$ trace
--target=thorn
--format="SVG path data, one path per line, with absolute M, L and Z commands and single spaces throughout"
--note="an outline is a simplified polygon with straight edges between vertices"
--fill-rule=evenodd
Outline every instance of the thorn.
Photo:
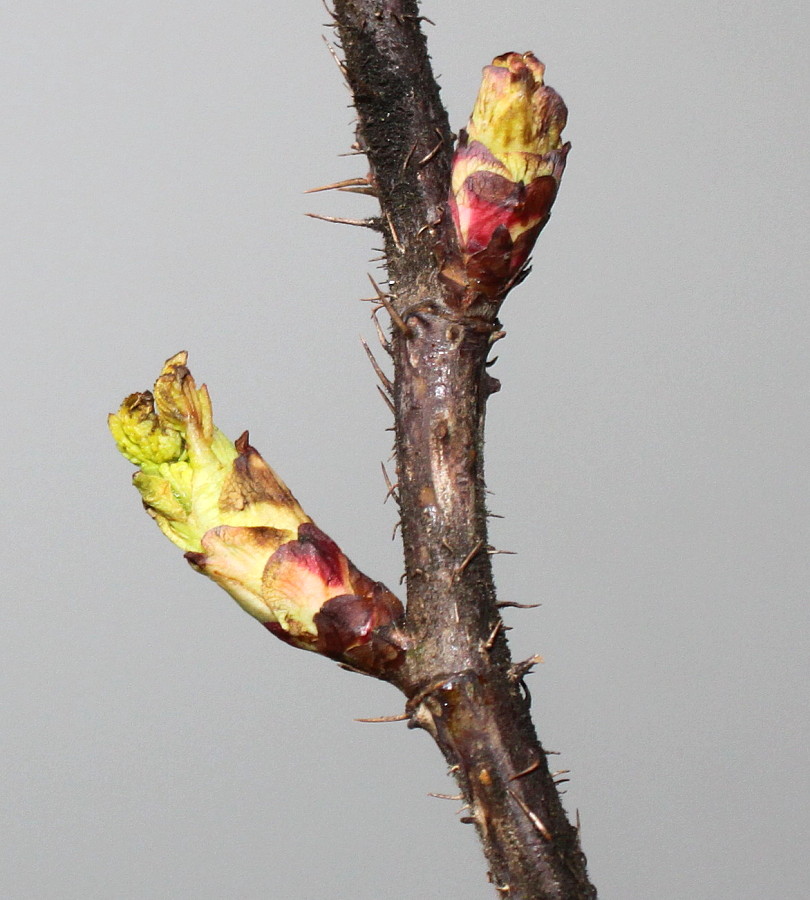
M 441 213 L 432 221 L 427 223 L 420 227 L 416 234 L 416 237 L 419 237 L 425 232 L 433 229 L 440 225 L 443 219 L 443 212 L 439 212 Z
M 531 609 L 539 607 L 543 605 L 539 603 L 531 604 L 525 604 L 512 601 L 497 601 L 495 605 L 498 608 L 506 608 L 508 607 L 522 609 Z
M 492 366 L 498 361 L 499 358 L 500 357 L 496 356 L 491 359 L 486 361 L 485 363 L 485 367 L 488 368 Z
M 376 314 L 377 310 L 376 309 L 371 313 L 371 318 L 374 324 L 380 344 L 386 353 L 387 352 L 391 357 L 392 353 L 391 343 L 387 339 L 377 318 Z
M 367 273 L 367 276 L 377 296 L 377 297 L 381 302 L 384 297 L 388 297 L 391 295 L 381 290 L 379 283 L 373 278 L 373 276 L 369 273 Z M 384 260 L 384 256 L 379 258 Z
M 377 195 L 367 177 L 357 177 L 321 186 L 304 191 L 305 194 L 309 194 L 331 190 L 337 190 L 372 195 Z
M 368 196 L 376 198 L 378 195 L 376 190 L 371 184 L 366 187 L 354 187 L 338 188 L 338 190 L 342 192 L 353 193 L 365 196 Z
M 484 545 L 483 540 L 479 540 L 469 552 L 461 563 L 457 566 L 453 575 L 453 580 L 457 581 L 477 554 L 480 552 Z
M 502 339 L 506 336 L 506 331 L 501 330 L 493 332 L 489 337 L 488 342 L 491 345 Z
M 396 411 L 393 403 L 388 395 L 382 388 L 380 385 L 376 385 L 377 389 L 386 404 L 393 415 L 396 415 Z
M 507 789 L 509 794 L 516 801 L 532 824 L 545 840 L 551 841 L 552 837 L 548 829 L 542 821 L 513 790 Z
M 305 213 L 306 216 L 327 222 L 351 225 L 359 227 L 363 227 L 379 231 L 380 229 L 379 221 L 375 218 L 361 219 L 352 219 L 325 215 L 313 213 Z
M 458 764 L 454 764 L 448 768 L 448 774 L 451 774 L 460 771 L 460 765 Z
M 435 23 L 425 15 L 402 14 L 401 16 L 394 16 L 400 24 L 406 20 L 411 20 L 417 23 L 424 21 L 434 26 L 435 28 Z
M 444 140 L 439 129 L 437 127 L 435 130 L 439 136 L 439 140 L 435 147 L 424 157 L 417 163 L 418 167 L 423 167 L 434 158 L 441 148 L 444 142 Z
M 452 800 L 456 802 L 463 799 L 463 795 L 459 793 L 459 794 L 452 795 L 440 793 L 428 792 L 427 796 L 439 799 Z
M 406 713 L 403 713 L 398 715 L 366 718 L 355 718 L 354 721 L 361 723 L 387 723 L 391 722 L 404 721 L 409 719 L 410 715 Z
M 343 62 L 339 58 L 336 53 L 333 45 L 329 42 L 325 36 L 321 36 L 332 57 L 339 69 L 346 83 L 348 84 L 348 72 Z
M 508 778 L 509 782 L 516 780 L 525 776 L 537 770 L 540 766 L 540 760 L 536 760 L 524 769 L 516 773 Z
M 517 551 L 500 550 L 488 547 L 486 551 L 488 555 L 517 555 Z
M 376 317 L 377 312 L 383 307 L 388 313 L 393 322 L 402 333 L 407 337 L 412 336 L 412 332 L 393 306 L 390 299 L 393 295 L 382 291 L 369 273 L 368 277 L 376 291 L 376 298 L 369 298 L 369 302 L 376 302 L 377 304 L 372 311 L 371 317 L 374 321 L 377 331 L 378 337 L 386 352 L 393 356 L 390 341 L 386 338 Z
M 489 512 L 488 511 L 487 516 L 490 518 L 496 518 L 503 519 L 506 517 L 502 515 Z
M 336 15 L 334 11 L 327 6 L 326 0 L 322 0 L 322 4 L 325 10 L 330 17 L 333 21 L 327 24 L 325 27 L 336 27 L 337 23 Z
M 489 636 L 483 646 L 483 650 L 490 651 L 494 645 L 495 641 L 503 626 L 503 622 L 500 618 L 493 628 Z
M 405 250 L 400 240 L 393 222 L 389 213 L 386 213 L 386 217 L 393 241 L 399 252 L 404 254 Z
M 401 519 L 398 519 L 395 523 L 391 538 L 392 542 L 395 539 L 397 531 L 402 525 Z M 399 583 L 402 584 L 402 578 Z M 405 577 L 403 574 L 403 579 Z
M 520 680 L 530 673 L 536 664 L 542 664 L 544 661 L 542 657 L 537 654 L 527 659 L 513 664 L 510 668 L 510 678 L 514 681 Z
M 576 829 L 578 836 L 581 834 L 581 827 L 580 812 L 578 807 L 575 812 Z
M 380 380 L 383 386 L 391 396 L 393 394 L 393 384 L 380 367 L 369 346 L 363 337 L 360 338 L 362 344 L 375 372 Z
M 413 335 L 411 328 L 407 325 L 391 303 L 387 295 L 380 295 L 380 301 L 388 313 L 395 325 L 406 338 L 411 338 Z
M 408 152 L 402 165 L 401 171 L 404 173 L 408 166 L 416 149 L 416 141 L 411 146 Z
M 392 484 L 385 467 L 385 463 L 381 462 L 381 467 L 385 482 L 388 489 L 384 503 L 388 498 L 392 496 L 398 501 L 396 490 L 398 486 L 398 483 Z
M 565 769 L 561 770 L 557 770 L 551 773 L 551 778 L 557 778 L 557 776 L 570 774 L 571 770 Z M 569 778 L 564 780 L 570 780 Z

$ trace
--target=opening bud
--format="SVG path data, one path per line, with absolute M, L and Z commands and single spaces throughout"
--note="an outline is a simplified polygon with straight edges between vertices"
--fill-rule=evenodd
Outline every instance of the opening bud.
M 129 395 L 108 422 L 121 454 L 140 468 L 132 478 L 147 510 L 170 540 L 184 550 L 188 563 L 223 587 L 242 607 L 287 643 L 338 659 L 378 677 L 401 661 L 406 644 L 397 626 L 404 613 L 400 601 L 384 586 L 361 573 L 330 538 L 314 525 L 283 482 L 250 444 L 247 431 L 233 443 L 214 426 L 210 398 L 205 384 L 198 388 L 186 365 L 188 355 L 183 351 L 167 361 L 152 391 Z
M 567 120 L 567 109 L 561 97 L 544 83 L 544 65 L 531 53 L 511 53 L 497 57 L 484 69 L 481 87 L 467 128 L 461 132 L 452 165 L 449 205 L 456 231 L 460 258 L 448 260 L 443 267 L 443 278 L 464 294 L 463 305 L 468 305 L 478 296 L 498 303 L 521 278 L 537 237 L 547 221 L 561 180 L 570 144 L 562 142 L 561 133 Z

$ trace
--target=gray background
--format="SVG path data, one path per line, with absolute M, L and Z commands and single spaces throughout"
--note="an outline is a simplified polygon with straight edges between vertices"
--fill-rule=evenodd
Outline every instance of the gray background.
M 365 172 L 362 158 L 338 158 L 353 139 L 347 93 L 321 38 L 326 15 L 318 2 L 49 2 L 3 3 L 0 31 L 3 351 L 2 681 L 0 895 L 15 898 L 491 898 L 473 831 L 455 822 L 457 805 L 425 796 L 453 788 L 430 738 L 401 725 L 356 725 L 352 717 L 397 713 L 402 703 L 391 689 L 278 643 L 211 584 L 192 572 L 143 513 L 103 422 L 126 393 L 149 387 L 165 357 L 186 347 L 194 372 L 211 386 L 218 423 L 234 437 L 244 426 L 310 512 L 364 570 L 396 587 L 402 565 L 378 464 L 389 452 L 388 418 L 357 337 L 373 335 L 365 305 L 372 234 L 306 219 L 304 211 L 361 216 L 375 209 L 369 199 L 303 194 L 305 188 Z M 433 0 L 424 6 L 433 57 L 455 128 L 465 124 L 483 65 L 503 51 L 535 49 L 571 109 L 569 170 L 529 281 L 511 296 L 501 316 L 508 332 L 495 372 L 505 386 L 490 404 L 488 458 L 496 544 L 519 554 L 495 559 L 502 598 L 543 603 L 538 611 L 508 613 L 515 653 L 547 658 L 531 683 L 539 729 L 559 768 L 572 769 L 566 807 L 579 811 L 592 874 L 604 898 L 805 898 L 808 892 L 807 555 L 808 538 L 807 165 L 808 11 L 803 2 L 550 3 Z

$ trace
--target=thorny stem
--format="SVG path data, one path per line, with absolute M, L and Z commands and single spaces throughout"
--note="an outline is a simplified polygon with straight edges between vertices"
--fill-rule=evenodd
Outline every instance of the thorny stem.
M 587 877 L 576 830 L 568 821 L 531 720 L 521 680 L 532 665 L 512 665 L 496 602 L 487 536 L 483 462 L 483 436 L 486 399 L 500 386 L 484 369 L 489 350 L 499 333 L 494 311 L 461 316 L 451 309 L 438 275 L 440 257 L 453 249 L 454 235 L 445 209 L 453 141 L 430 64 L 416 0 L 335 0 L 335 18 L 358 118 L 357 139 L 370 162 L 372 182 L 380 201 L 394 320 L 391 342 L 395 371 L 394 392 L 398 486 L 408 591 L 406 628 L 414 644 L 392 681 L 407 695 L 411 724 L 430 732 L 452 767 L 470 811 L 465 820 L 476 824 L 499 896 L 517 900 L 580 900 L 597 896 Z

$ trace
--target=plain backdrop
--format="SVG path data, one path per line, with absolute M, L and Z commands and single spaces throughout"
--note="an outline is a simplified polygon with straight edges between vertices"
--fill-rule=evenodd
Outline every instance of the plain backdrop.
M 0 26 L 2 424 L 0 895 L 7 898 L 260 900 L 492 898 L 474 831 L 456 821 L 459 804 L 426 796 L 454 789 L 431 739 L 400 724 L 361 725 L 353 718 L 398 713 L 403 703 L 392 689 L 277 642 L 212 584 L 193 572 L 141 510 L 128 465 L 115 451 L 104 420 L 128 392 L 149 388 L 166 356 L 187 348 L 193 372 L 211 387 L 218 424 L 233 437 L 244 428 L 311 514 L 363 569 L 396 589 L 402 564 L 379 462 L 390 455 L 389 419 L 358 338 L 372 339 L 367 272 L 380 276 L 372 232 L 313 221 L 305 211 L 360 217 L 376 210 L 367 197 L 302 194 L 306 188 L 366 172 L 363 157 L 343 157 L 354 137 L 349 97 L 321 36 L 330 34 L 320 2 L 158 1 L 4 2 Z M 591 874 L 605 900 L 799 899 L 808 896 L 808 439 L 808 105 L 810 12 L 799 0 L 629 3 L 429 0 L 423 8 L 432 56 L 454 129 L 467 122 L 483 64 L 506 50 L 535 50 L 570 109 L 571 156 L 552 219 L 537 247 L 534 274 L 507 300 L 495 374 L 504 384 L 489 406 L 487 457 L 495 545 L 518 555 L 495 557 L 501 599 L 543 603 L 538 611 L 507 611 L 516 657 L 540 653 L 547 660 L 531 680 L 537 726 L 557 768 L 571 771 L 564 802 L 579 817 Z

